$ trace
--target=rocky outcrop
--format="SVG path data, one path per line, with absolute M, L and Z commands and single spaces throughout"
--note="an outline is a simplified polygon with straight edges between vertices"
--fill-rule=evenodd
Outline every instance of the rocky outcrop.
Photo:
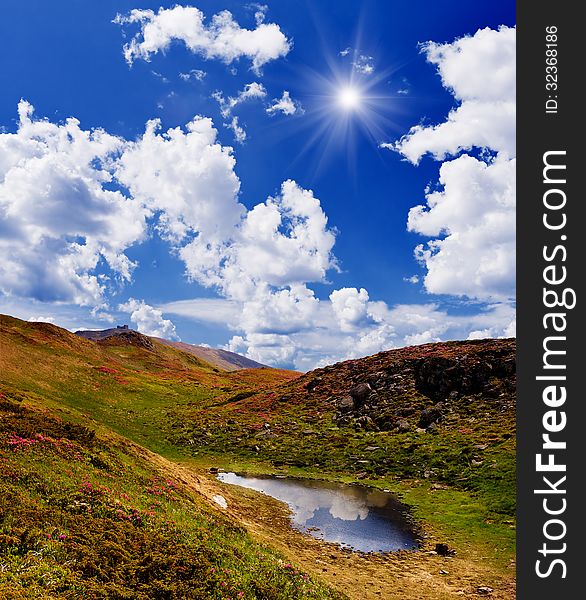
M 300 391 L 318 404 L 327 398 L 326 403 L 335 410 L 335 422 L 340 426 L 352 426 L 357 429 L 405 432 L 420 430 L 436 432 L 454 412 L 473 415 L 478 400 L 491 402 L 491 409 L 500 410 L 513 405 L 515 393 L 515 340 L 508 339 L 437 343 L 388 351 L 369 357 L 336 364 L 308 373 L 292 384 L 285 397 L 292 403 Z
M 119 329 L 117 334 L 96 340 L 98 344 L 111 346 L 116 345 L 129 345 L 142 348 L 150 351 L 154 351 L 154 345 L 150 338 L 133 330 L 127 330 Z

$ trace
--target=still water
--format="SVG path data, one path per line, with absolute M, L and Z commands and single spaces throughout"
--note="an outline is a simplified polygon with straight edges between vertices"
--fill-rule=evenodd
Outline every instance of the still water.
M 223 482 L 256 490 L 288 504 L 292 512 L 291 518 L 293 527 L 314 537 L 362 552 L 385 552 L 403 549 L 416 549 L 418 545 L 416 537 L 406 515 L 405 509 L 392 494 L 362 486 L 338 484 L 320 481 L 286 478 L 241 476 L 234 473 L 219 473 L 218 478 Z

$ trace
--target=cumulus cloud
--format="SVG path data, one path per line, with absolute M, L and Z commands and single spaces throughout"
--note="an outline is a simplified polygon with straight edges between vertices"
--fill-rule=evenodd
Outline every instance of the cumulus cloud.
M 367 310 L 369 299 L 368 291 L 363 288 L 359 290 L 355 288 L 343 288 L 333 291 L 330 295 L 330 300 L 334 314 L 340 326 L 341 331 L 347 332 L 354 331 L 368 321 L 368 312 Z
M 175 245 L 197 234 L 212 243 L 224 239 L 239 221 L 245 209 L 236 199 L 241 184 L 234 171 L 235 162 L 231 148 L 221 146 L 217 141 L 217 132 L 210 118 L 196 117 L 183 128 L 179 127 L 161 131 L 160 120 L 152 120 L 148 122 L 143 136 L 128 146 L 115 165 L 116 178 L 127 188 L 133 197 L 157 215 L 156 228 L 160 235 Z
M 125 255 L 125 250 L 145 237 L 148 208 L 120 192 L 107 188 L 112 181 L 111 164 L 125 148 L 125 141 L 101 130 L 83 131 L 78 120 L 71 118 L 61 125 L 33 119 L 33 106 L 23 100 L 18 105 L 19 121 L 17 133 L 0 133 L 0 250 L 2 257 L 0 264 L 0 291 L 6 294 L 29 297 L 45 301 L 73 302 L 82 305 L 101 305 L 107 285 L 115 279 L 129 281 L 135 264 Z
M 426 194 L 426 205 L 416 206 L 409 211 L 408 230 L 428 236 L 445 236 L 417 246 L 416 256 L 426 268 L 425 287 L 431 293 L 460 295 L 483 299 L 488 298 L 506 299 L 512 296 L 515 284 L 515 161 L 499 158 L 487 164 L 466 154 L 454 160 L 443 163 L 440 169 L 440 189 Z
M 458 295 L 485 301 L 514 299 L 515 282 L 515 29 L 503 26 L 496 30 L 487 28 L 448 44 L 426 43 L 421 46 L 429 62 L 436 65 L 444 87 L 452 93 L 458 104 L 449 114 L 445 122 L 435 125 L 417 125 L 395 144 L 383 143 L 380 147 L 394 149 L 416 165 L 426 153 L 443 162 L 437 189 L 427 190 L 424 204 L 412 208 L 409 213 L 408 230 L 433 238 L 415 248 L 415 256 L 427 271 L 423 281 L 426 289 L 432 293 Z
M 264 64 L 288 54 L 292 44 L 283 33 L 277 24 L 264 22 L 265 10 L 257 10 L 256 29 L 241 28 L 228 10 L 215 14 L 207 24 L 204 13 L 196 7 L 177 5 L 169 9 L 159 8 L 158 12 L 151 10 L 133 9 L 126 15 L 118 14 L 113 22 L 123 25 L 139 24 L 140 30 L 124 47 L 124 56 L 130 66 L 137 59 L 149 61 L 153 54 L 166 51 L 173 41 L 183 42 L 192 53 L 200 55 L 205 59 L 218 59 L 229 65 L 242 57 L 250 60 L 253 71 L 259 73 Z
M 509 157 L 515 156 L 516 29 L 503 26 L 497 30 L 487 28 L 447 44 L 428 42 L 422 45 L 422 50 L 430 63 L 436 65 L 444 87 L 450 91 L 458 102 L 458 106 L 450 112 L 446 122 L 430 126 L 417 125 L 396 144 L 396 148 L 413 163 L 417 163 L 424 154 L 429 153 L 439 160 L 472 147 L 487 148 Z
M 226 297 L 238 300 L 253 298 L 255 293 L 262 293 L 269 289 L 263 286 L 283 287 L 298 283 L 323 280 L 328 269 L 336 265 L 331 252 L 335 239 L 334 232 L 327 227 L 327 219 L 318 200 L 311 191 L 303 189 L 291 180 L 282 183 L 281 193 L 253 207 L 222 243 L 210 243 L 209 239 L 198 236 L 180 249 L 179 254 L 186 264 L 188 274 L 204 286 L 217 286 Z
M 319 299 L 309 285 L 313 282 L 326 282 L 328 272 L 338 268 L 333 251 L 336 235 L 315 193 L 287 179 L 275 194 L 247 209 L 239 201 L 240 188 L 232 148 L 220 145 L 211 119 L 197 116 L 184 126 L 163 130 L 158 120 L 148 121 L 143 135 L 130 142 L 98 130 L 85 132 L 73 118 L 60 125 L 32 119 L 32 106 L 22 102 L 20 124 L 17 133 L 0 135 L 0 224 L 4 260 L 0 265 L 0 288 L 8 297 L 78 303 L 94 308 L 94 318 L 112 318 L 106 311 L 109 278 L 129 281 L 134 267 L 124 252 L 154 233 L 167 242 L 170 252 L 183 261 L 188 278 L 218 292 L 219 298 L 177 302 L 155 307 L 134 298 L 119 306 L 143 333 L 176 339 L 175 326 L 162 314 L 175 314 L 224 325 L 234 332 L 226 347 L 264 363 L 306 369 L 338 360 L 362 356 L 401 345 L 450 338 L 507 334 L 514 330 L 514 314 L 509 306 L 498 302 L 473 316 L 452 316 L 433 304 L 395 307 L 371 299 L 364 288 L 344 288 L 332 291 L 329 299 Z M 495 199 L 508 199 L 503 189 L 496 189 L 496 180 L 507 181 L 507 160 L 476 164 L 471 156 L 463 156 L 441 167 L 441 190 L 429 191 L 426 205 L 412 209 L 409 226 L 448 241 L 452 228 L 461 231 L 469 220 L 501 231 L 497 217 L 505 208 L 492 210 Z M 468 168 L 475 174 L 478 200 L 463 213 L 457 207 L 463 181 L 472 181 Z M 46 314 L 46 303 L 26 305 L 27 314 Z M 500 276 L 488 273 L 478 286 Z M 435 259 L 423 255 L 430 247 L 422 247 L 422 261 Z
M 297 101 L 292 99 L 289 92 L 285 90 L 280 98 L 275 98 L 270 106 L 266 108 L 266 112 L 271 115 L 281 112 L 283 114 L 289 116 L 296 114 L 300 114 L 304 112 L 301 104 Z
M 139 332 L 149 336 L 158 337 L 170 340 L 179 340 L 176 331 L 175 326 L 170 320 L 163 318 L 162 311 L 147 304 L 142 300 L 139 301 L 131 297 L 126 303 L 119 305 L 119 310 L 130 314 L 130 319 L 136 326 Z

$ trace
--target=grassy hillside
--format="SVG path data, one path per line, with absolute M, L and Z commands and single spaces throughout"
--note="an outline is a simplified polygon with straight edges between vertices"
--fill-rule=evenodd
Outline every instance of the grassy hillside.
M 57 327 L 0 316 L 0 474 L 3 487 L 0 496 L 0 597 L 113 598 L 336 598 L 343 594 L 361 600 L 379 597 L 436 600 L 473 595 L 490 586 L 492 598 L 514 598 L 515 400 L 514 341 L 504 340 L 434 344 L 392 351 L 302 374 L 272 369 L 246 369 L 228 373 L 180 350 L 141 335 L 92 343 Z M 256 493 L 219 484 L 206 471 L 211 466 L 251 472 L 295 475 L 361 483 L 395 491 L 409 504 L 426 537 L 422 552 L 361 559 L 290 530 L 283 506 Z M 436 542 L 447 543 L 457 554 L 441 558 L 433 552 Z M 220 492 L 228 501 L 229 509 L 221 512 L 211 498 Z
M 171 416 L 191 406 L 200 408 L 213 405 L 215 398 L 225 392 L 236 394 L 274 386 L 299 376 L 293 372 L 274 369 L 226 372 L 192 355 L 136 334 L 136 338 L 145 340 L 142 345 L 115 338 L 96 343 L 81 338 L 51 324 L 26 322 L 6 316 L 0 316 L 0 380 L 3 391 L 17 395 L 22 392 L 39 399 L 54 409 L 73 408 L 72 419 L 78 412 L 98 427 L 102 425 L 169 457 L 178 453 L 167 438 L 171 432 L 168 426 Z
M 0 598 L 199 598 L 203 599 L 272 598 L 337 598 L 341 597 L 251 539 L 244 529 L 215 511 L 185 484 L 139 456 L 133 445 L 114 437 L 102 438 L 85 426 L 68 424 L 45 411 L 29 408 L 23 395 L 18 402 L 0 395 Z

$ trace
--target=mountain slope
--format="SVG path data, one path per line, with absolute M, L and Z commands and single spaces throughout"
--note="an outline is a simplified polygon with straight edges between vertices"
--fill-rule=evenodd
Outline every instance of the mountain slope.
M 168 439 L 172 432 L 169 426 L 169 415 L 195 404 L 202 409 L 214 403 L 216 396 L 227 393 L 236 394 L 273 386 L 298 376 L 295 372 L 272 369 L 255 369 L 226 372 L 192 355 L 132 331 L 93 342 L 48 323 L 32 323 L 2 315 L 0 319 L 0 382 L 4 390 L 29 393 L 43 399 L 52 408 L 69 408 L 80 412 L 92 420 L 153 449 L 170 455 L 178 453 Z
M 159 338 L 153 338 L 162 343 L 194 355 L 226 371 L 233 371 L 243 369 L 258 369 L 263 368 L 265 369 L 272 368 L 233 352 L 216 348 L 211 348 L 189 344 L 181 342 L 175 342 Z
M 274 369 L 244 369 L 228 373 L 189 353 L 132 331 L 93 343 L 54 326 L 0 316 L 0 556 L 9 569 L 0 572 L 1 597 L 148 597 L 231 598 L 241 590 L 247 598 L 337 598 L 317 581 L 321 578 L 351 599 L 368 600 L 383 597 L 435 600 L 476 596 L 478 588 L 493 587 L 491 597 L 502 600 L 514 598 L 515 402 L 515 344 L 511 339 L 432 344 L 390 351 L 302 374 Z M 349 554 L 290 530 L 286 508 L 263 495 L 218 483 L 207 471 L 211 466 L 254 473 L 326 478 L 334 481 L 357 482 L 397 492 L 409 506 L 424 535 L 424 552 L 370 557 Z M 208 566 L 229 570 L 230 594 L 210 595 Z M 229 501 L 222 522 L 212 499 L 218 493 Z M 288 558 L 263 559 L 266 570 L 253 561 L 265 556 L 267 545 Z M 456 553 L 443 558 L 434 552 L 436 542 L 447 543 Z M 173 590 L 170 573 L 183 568 L 194 586 L 179 578 Z M 54 537 L 63 533 L 75 544 L 64 551 Z M 317 576 L 315 585 L 299 585 L 304 571 Z M 243 573 L 260 569 L 260 589 Z M 8 592 L 21 579 L 30 589 L 19 588 L 13 596 Z M 42 581 L 52 582 L 51 594 L 43 594 Z M 256 547 L 242 526 L 263 544 Z M 297 575 L 283 580 L 281 568 Z M 132 519 L 142 520 L 139 532 Z M 122 549 L 109 542 L 120 539 Z M 75 588 L 60 587 L 71 581 Z
M 149 338 L 157 341 L 162 344 L 178 349 L 193 355 L 225 371 L 233 371 L 242 369 L 257 368 L 271 368 L 262 364 L 235 353 L 220 349 L 194 345 L 181 342 L 175 342 L 161 338 L 143 335 L 142 338 Z M 111 337 L 119 337 L 131 342 L 133 338 L 136 339 L 137 332 L 128 328 L 127 326 L 117 326 L 119 327 L 102 330 L 77 330 L 75 334 L 88 340 L 98 342 L 102 342 Z
M 41 598 L 185 598 L 202 600 L 236 598 L 297 598 L 334 599 L 342 596 L 286 564 L 282 557 L 253 540 L 245 530 L 207 501 L 200 482 L 160 467 L 143 449 L 112 435 L 97 435 L 90 427 L 68 423 L 41 407 L 34 407 L 21 395 L 17 401 L 0 392 L 0 597 L 4 599 Z
M 244 398 L 219 402 L 213 414 L 190 406 L 176 421 L 174 443 L 213 453 L 223 453 L 242 463 L 263 460 L 278 469 L 295 468 L 352 474 L 359 479 L 390 477 L 402 479 L 419 478 L 481 493 L 489 512 L 507 519 L 515 514 L 515 340 L 481 340 L 477 341 L 439 343 L 395 350 L 318 369 L 277 387 Z

